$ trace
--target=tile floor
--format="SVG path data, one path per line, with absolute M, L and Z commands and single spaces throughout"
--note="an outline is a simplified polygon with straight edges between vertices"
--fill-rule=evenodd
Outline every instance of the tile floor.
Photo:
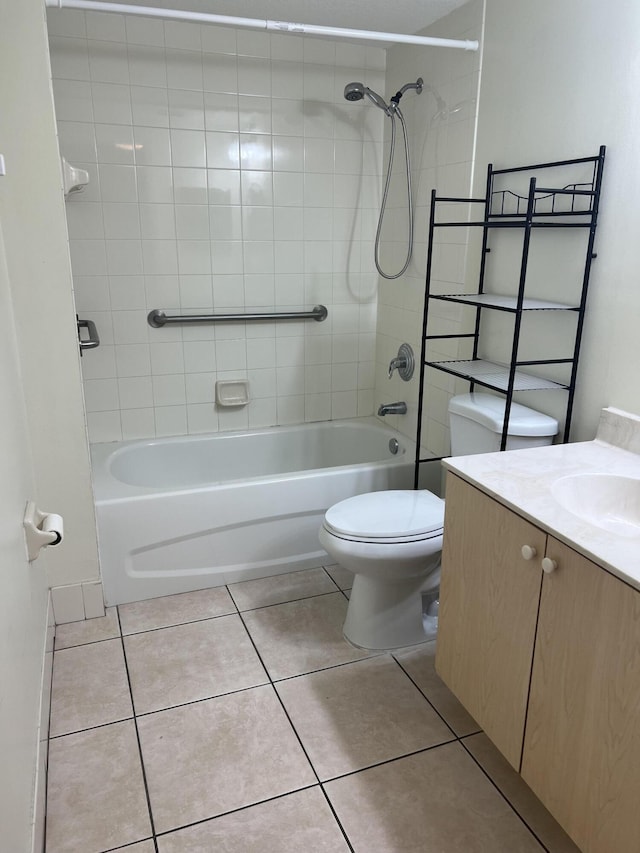
M 434 672 L 434 642 L 391 654 L 368 654 L 344 642 L 342 630 L 351 575 L 337 565 L 111 608 L 104 618 L 58 626 L 54 661 L 48 781 L 47 853 L 209 853 L 419 853 L 578 853 L 575 847 L 497 752 Z

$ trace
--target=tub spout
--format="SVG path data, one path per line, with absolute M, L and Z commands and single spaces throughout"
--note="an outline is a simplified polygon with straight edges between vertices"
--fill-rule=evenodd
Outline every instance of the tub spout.
M 407 410 L 407 403 L 402 401 L 386 404 L 381 404 L 377 412 L 378 416 L 384 416 L 390 414 L 406 414 Z

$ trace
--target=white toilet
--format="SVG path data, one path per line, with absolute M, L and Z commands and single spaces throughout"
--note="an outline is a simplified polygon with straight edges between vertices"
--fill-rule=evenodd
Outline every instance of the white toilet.
M 427 638 L 423 624 L 422 593 L 437 588 L 440 578 L 439 570 L 444 518 L 444 501 L 427 490 L 371 492 L 346 499 L 329 508 L 319 533 L 320 543 L 335 561 L 355 574 L 344 629 L 344 637 L 358 647 L 375 650 L 398 648 L 424 642 Z M 469 455 L 500 450 L 505 400 L 488 394 L 471 393 L 451 398 L 449 408 L 452 455 Z M 551 444 L 558 430 L 557 420 L 512 402 L 507 450 Z

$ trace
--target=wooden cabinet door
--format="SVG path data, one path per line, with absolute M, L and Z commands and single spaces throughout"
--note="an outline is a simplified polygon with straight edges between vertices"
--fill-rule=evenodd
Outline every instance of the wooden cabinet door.
M 549 537 L 546 554 L 557 562 L 557 570 L 544 576 L 522 766 L 524 779 L 584 853 L 637 853 L 640 849 L 640 593 L 564 545 Z
M 441 677 L 515 769 L 520 769 L 526 710 L 542 575 L 540 560 L 545 551 L 546 534 L 475 488 L 449 473 L 447 477 L 445 520 L 436 668 Z M 522 545 L 529 545 L 538 551 L 535 559 L 525 560 L 521 553 Z

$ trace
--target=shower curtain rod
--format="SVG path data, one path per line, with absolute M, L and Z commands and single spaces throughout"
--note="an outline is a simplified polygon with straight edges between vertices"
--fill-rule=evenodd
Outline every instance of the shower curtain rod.
M 478 41 L 448 39 L 325 26 L 203 13 L 106 2 L 99 0 L 45 0 L 45 7 L 63 9 L 77 9 L 125 14 L 174 20 L 213 24 L 239 28 L 243 27 L 284 33 L 391 42 L 399 43 L 435 46 L 477 51 L 479 46 Z

